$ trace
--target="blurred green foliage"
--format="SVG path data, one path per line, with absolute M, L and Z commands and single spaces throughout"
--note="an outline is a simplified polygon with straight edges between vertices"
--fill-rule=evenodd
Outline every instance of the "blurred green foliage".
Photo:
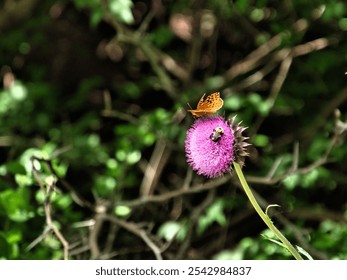
M 189 189 L 210 181 L 195 174 L 191 174 L 184 155 L 184 138 L 193 118 L 185 113 L 188 101 L 193 108 L 204 92 L 220 91 L 225 104 L 220 113 L 227 117 L 237 115 L 237 119 L 247 126 L 252 145 L 244 170 L 247 175 L 252 175 L 251 185 L 268 203 L 281 205 L 281 216 L 272 218 L 289 239 L 300 246 L 315 258 L 346 259 L 347 149 L 342 136 L 335 141 L 326 161 L 312 166 L 324 157 L 334 135 L 334 109 L 341 109 L 343 121 L 346 114 L 347 8 L 343 1 L 254 1 L 250 0 L 184 1 L 78 0 L 16 1 L 18 17 L 12 17 L 6 0 L 0 6 L 0 71 L 2 82 L 0 93 L 0 220 L 0 259 L 63 259 L 62 243 L 51 231 L 47 232 L 45 204 L 49 200 L 52 210 L 53 225 L 62 232 L 69 244 L 69 257 L 73 259 L 107 258 L 130 259 L 150 259 L 155 257 L 145 242 L 124 227 L 104 222 L 95 241 L 101 252 L 98 256 L 92 249 L 89 234 L 101 208 L 112 217 L 137 224 L 157 245 L 168 244 L 162 254 L 164 258 L 238 259 L 291 259 L 290 254 L 267 238 L 273 238 L 247 203 L 246 197 L 237 187 L 236 180 L 230 179 L 215 190 L 183 195 L 160 201 L 146 202 L 146 197 L 180 190 L 188 181 Z M 231 75 L 242 68 L 232 68 L 245 58 L 252 67 Z M 287 174 L 271 184 L 253 178 L 265 178 L 270 172 L 274 178 Z M 313 167 L 294 172 L 293 162 L 300 167 Z M 55 184 L 53 192 L 47 195 L 50 182 Z M 291 59 L 287 73 L 285 60 L 289 55 Z M 298 156 L 293 151 L 295 143 L 299 144 Z M 37 170 L 39 180 L 34 176 L 33 169 Z M 263 55 L 252 64 L 251 59 Z

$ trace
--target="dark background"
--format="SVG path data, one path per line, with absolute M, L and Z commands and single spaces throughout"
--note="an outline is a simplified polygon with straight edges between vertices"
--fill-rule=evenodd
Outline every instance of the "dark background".
M 194 120 L 185 110 L 195 107 L 202 94 L 220 91 L 225 104 L 218 113 L 229 118 L 235 115 L 248 128 L 245 133 L 252 145 L 243 170 L 263 209 L 270 204 L 281 205 L 268 211 L 275 224 L 292 243 L 301 247 L 315 259 L 347 259 L 346 195 L 347 151 L 344 141 L 346 126 L 347 72 L 347 8 L 344 1 L 302 1 L 203 0 L 187 1 L 76 0 L 72 1 L 5 0 L 0 3 L 0 73 L 1 77 L 0 110 L 0 257 L 6 259 L 62 259 L 66 253 L 70 259 L 288 259 L 293 258 L 282 247 L 271 241 L 274 237 L 251 207 L 235 176 L 228 174 L 212 181 L 195 174 L 186 163 L 184 151 L 185 134 Z

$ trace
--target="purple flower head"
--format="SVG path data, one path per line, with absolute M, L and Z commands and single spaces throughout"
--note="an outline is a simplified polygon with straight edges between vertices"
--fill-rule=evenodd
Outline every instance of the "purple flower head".
M 234 160 L 239 161 L 242 166 L 245 157 L 249 154 L 244 150 L 249 144 L 243 141 L 248 138 L 242 136 L 242 132 L 246 129 L 238 125 L 234 125 L 235 117 L 228 121 L 220 116 L 209 116 L 197 119 L 188 131 L 185 142 L 185 148 L 187 161 L 193 170 L 197 171 L 197 174 L 212 178 L 218 177 L 231 170 L 231 165 Z
M 203 175 L 210 178 L 214 178 L 222 175 L 230 170 L 230 166 L 233 160 L 235 160 L 234 147 L 235 138 L 231 127 L 227 121 L 221 116 L 214 116 L 210 117 L 205 117 L 197 119 L 189 130 L 188 130 L 185 142 L 185 150 L 188 164 L 200 175 Z

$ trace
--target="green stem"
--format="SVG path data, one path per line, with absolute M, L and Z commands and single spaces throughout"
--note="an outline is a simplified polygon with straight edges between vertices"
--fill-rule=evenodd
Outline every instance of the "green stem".
M 272 222 L 270 218 L 266 215 L 259 205 L 254 196 L 244 176 L 240 166 L 237 162 L 234 161 L 233 164 L 238 177 L 243 188 L 249 200 L 256 211 L 268 227 L 283 244 L 295 258 L 295 259 L 300 260 L 304 260 L 295 248 L 288 240 L 277 228 Z

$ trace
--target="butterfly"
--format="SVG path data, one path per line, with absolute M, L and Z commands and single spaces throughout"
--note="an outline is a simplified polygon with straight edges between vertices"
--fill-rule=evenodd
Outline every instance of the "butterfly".
M 205 115 L 212 114 L 213 114 L 220 109 L 223 105 L 223 101 L 220 97 L 220 92 L 216 92 L 211 94 L 204 100 L 205 93 L 198 102 L 197 109 L 193 110 L 194 109 L 188 110 L 193 116 L 197 117 L 201 117 Z

